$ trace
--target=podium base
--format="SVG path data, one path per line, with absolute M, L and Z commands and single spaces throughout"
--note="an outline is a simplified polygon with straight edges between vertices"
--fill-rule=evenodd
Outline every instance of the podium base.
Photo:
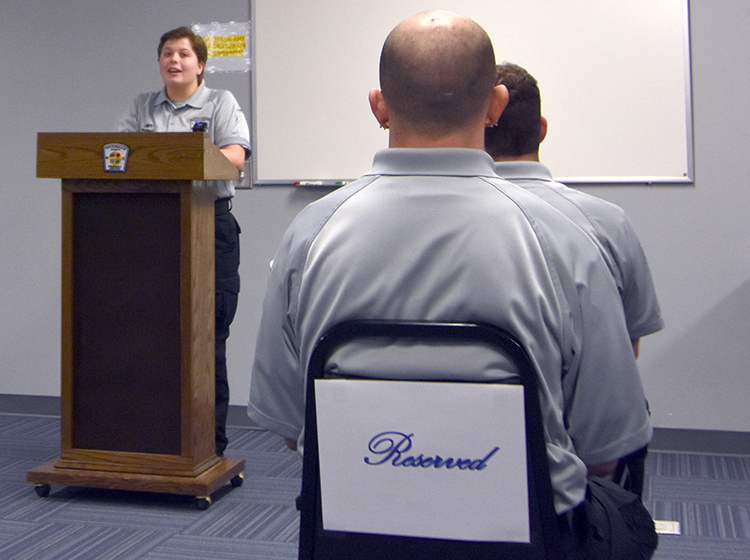
M 216 464 L 194 477 L 102 471 L 94 470 L 56 467 L 59 458 L 36 467 L 27 473 L 27 481 L 36 485 L 37 495 L 46 496 L 49 492 L 51 484 L 135 491 L 189 495 L 195 496 L 200 509 L 205 509 L 210 503 L 210 495 L 228 482 L 237 487 L 242 484 L 242 472 L 245 467 L 245 460 L 221 457 Z

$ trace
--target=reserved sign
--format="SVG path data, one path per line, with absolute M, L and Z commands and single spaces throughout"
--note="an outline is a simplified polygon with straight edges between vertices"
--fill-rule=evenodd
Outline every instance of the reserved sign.
M 325 530 L 359 532 L 476 541 L 529 542 L 528 506 L 523 387 L 515 385 L 336 379 L 315 380 L 323 522 Z

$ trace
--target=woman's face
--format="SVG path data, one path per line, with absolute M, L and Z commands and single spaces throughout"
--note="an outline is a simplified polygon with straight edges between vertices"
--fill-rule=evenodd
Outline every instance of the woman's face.
M 205 64 L 199 61 L 188 38 L 181 38 L 168 41 L 163 45 L 159 61 L 160 73 L 165 85 L 181 89 L 198 85 L 198 79 L 204 68 Z

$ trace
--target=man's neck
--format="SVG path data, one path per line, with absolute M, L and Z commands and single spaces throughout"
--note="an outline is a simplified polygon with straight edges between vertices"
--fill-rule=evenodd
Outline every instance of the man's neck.
M 484 150 L 484 130 L 467 130 L 457 131 L 437 137 L 418 134 L 410 131 L 409 132 L 403 131 L 397 128 L 391 128 L 389 136 L 389 148 L 466 148 Z

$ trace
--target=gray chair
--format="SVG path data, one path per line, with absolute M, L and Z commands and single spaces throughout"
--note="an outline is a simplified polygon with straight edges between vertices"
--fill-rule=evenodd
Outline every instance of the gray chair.
M 519 559 L 528 560 L 561 558 L 558 519 L 555 513 L 537 389 L 537 373 L 524 348 L 512 335 L 494 326 L 476 324 L 355 321 L 338 325 L 321 337 L 314 350 L 308 366 L 302 490 L 298 503 L 301 514 L 300 527 L 299 558 L 306 560 L 406 559 L 410 560 L 443 558 L 460 559 Z M 335 356 L 344 349 L 364 342 L 387 354 L 394 344 L 425 343 L 432 346 L 451 345 L 466 345 L 492 349 L 502 358 L 499 363 L 512 363 L 512 373 L 493 378 L 479 375 L 474 382 L 506 385 L 513 384 L 522 386 L 521 426 L 525 426 L 525 468 L 528 520 L 528 542 L 475 540 L 456 538 L 426 537 L 364 530 L 333 530 L 326 528 L 323 518 L 324 509 L 321 488 L 321 458 L 319 454 L 319 434 L 316 392 L 316 380 L 330 380 L 338 377 L 357 381 L 372 380 L 373 372 L 339 371 Z M 465 383 L 465 376 L 447 381 L 444 374 L 436 375 L 428 369 L 418 374 L 418 382 L 438 382 L 440 390 L 451 392 L 454 383 Z M 345 438 L 351 430 L 345 421 L 333 425 L 334 434 L 324 434 L 333 438 Z M 459 516 L 466 514 L 453 511 L 424 511 L 427 521 L 434 515 Z M 381 379 L 391 379 L 392 364 L 374 376 Z M 386 518 L 393 514 L 386 510 L 381 513 Z M 468 460 L 462 467 L 472 468 Z M 371 504 L 362 502 L 363 509 Z

